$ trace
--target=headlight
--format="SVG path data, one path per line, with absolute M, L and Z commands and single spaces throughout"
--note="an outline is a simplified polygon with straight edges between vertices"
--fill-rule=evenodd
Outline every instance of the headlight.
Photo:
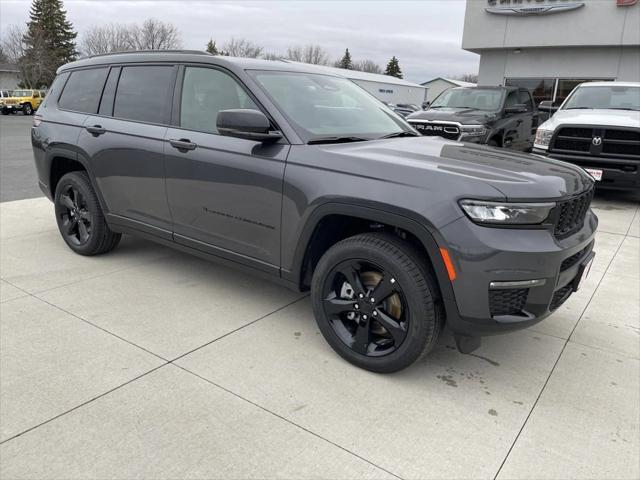
M 553 130 L 539 129 L 536 132 L 535 140 L 534 144 L 541 146 L 547 146 L 549 145 L 554 132 Z
M 461 125 L 461 133 L 465 136 L 480 136 L 485 135 L 487 131 L 484 125 Z
M 491 224 L 534 225 L 543 223 L 548 217 L 551 209 L 555 207 L 556 203 L 522 203 L 492 202 L 473 200 L 460 200 L 460 205 L 466 214 L 475 222 L 486 224 Z

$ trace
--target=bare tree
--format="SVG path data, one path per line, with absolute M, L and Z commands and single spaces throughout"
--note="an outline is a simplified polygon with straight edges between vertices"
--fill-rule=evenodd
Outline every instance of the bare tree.
M 141 26 L 135 26 L 130 29 L 129 40 L 130 49 L 135 50 L 157 50 L 178 49 L 182 48 L 182 42 L 179 30 L 172 24 L 163 22 L 156 19 L 151 18 L 144 21 Z
M 369 59 L 366 59 L 361 61 L 357 61 L 353 63 L 353 69 L 356 70 L 371 73 L 382 74 L 383 72 L 381 67 L 374 61 Z
M 262 58 L 266 60 L 270 60 L 275 61 L 280 60 L 284 57 L 281 55 L 269 52 L 262 54 Z
M 256 44 L 243 38 L 238 39 L 232 38 L 228 43 L 223 46 L 223 49 L 226 54 L 233 57 L 240 57 L 257 58 L 261 56 L 264 49 Z
M 24 28 L 14 25 L 9 25 L 3 34 L 0 42 L 2 50 L 7 59 L 10 63 L 17 64 L 22 57 L 24 56 L 26 47 L 24 40 L 25 32 Z
M 478 81 L 478 74 L 463 74 L 457 76 L 451 77 L 453 78 L 457 80 L 458 80 L 471 83 L 477 83 Z
M 294 61 L 311 64 L 324 65 L 329 65 L 329 57 L 327 52 L 319 45 L 310 44 L 305 46 L 294 46 L 288 48 L 286 58 Z
M 87 56 L 107 53 L 128 51 L 133 49 L 131 38 L 133 30 L 137 28 L 135 25 L 128 26 L 123 24 L 110 24 L 103 26 L 95 26 L 86 31 L 82 37 L 80 44 L 80 49 L 82 54 Z

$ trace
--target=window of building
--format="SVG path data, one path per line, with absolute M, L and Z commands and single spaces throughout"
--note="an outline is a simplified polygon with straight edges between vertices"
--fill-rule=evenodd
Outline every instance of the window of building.
M 169 123 L 169 117 L 171 109 L 171 101 L 174 85 L 175 69 L 171 66 L 133 66 L 123 68 L 119 80 L 115 98 L 113 115 L 118 118 L 160 124 Z
M 528 89 L 531 93 L 535 104 L 539 106 L 539 102 L 553 100 L 555 84 L 555 79 L 533 78 L 510 78 L 506 80 L 506 85 L 511 86 L 515 86 Z
M 108 68 L 98 68 L 92 69 L 80 70 L 72 72 L 65 86 L 58 103 L 62 109 L 86 113 L 95 114 L 97 111 L 104 83 L 108 72 Z
M 182 92 L 180 116 L 180 127 L 188 129 L 211 133 L 217 133 L 216 123 L 218 112 L 230 109 L 249 109 L 260 110 L 257 106 L 233 77 L 221 71 L 211 68 L 187 67 L 185 71 Z

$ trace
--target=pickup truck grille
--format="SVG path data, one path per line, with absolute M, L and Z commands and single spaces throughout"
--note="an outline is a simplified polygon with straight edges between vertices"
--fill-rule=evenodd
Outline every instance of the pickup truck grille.
M 550 145 L 549 152 L 586 155 L 597 157 L 613 157 L 633 159 L 640 159 L 640 130 L 631 128 L 623 128 L 591 126 L 586 127 L 568 126 L 559 129 Z
M 574 233 L 582 228 L 585 217 L 589 209 L 594 193 L 593 186 L 591 189 L 569 200 L 559 202 L 556 208 L 557 212 L 557 216 L 554 229 L 555 238 L 564 238 Z
M 416 122 L 408 122 L 424 136 L 438 136 L 452 140 L 457 140 L 460 135 L 460 129 L 457 125 L 453 124 L 430 123 Z

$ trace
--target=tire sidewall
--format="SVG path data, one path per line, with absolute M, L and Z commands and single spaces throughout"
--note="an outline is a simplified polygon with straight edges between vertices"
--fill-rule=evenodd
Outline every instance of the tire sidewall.
M 414 278 L 404 269 L 378 248 L 367 245 L 349 245 L 341 241 L 330 249 L 320 260 L 315 270 L 312 281 L 311 294 L 314 313 L 318 326 L 325 339 L 337 353 L 350 362 L 365 369 L 383 373 L 393 372 L 406 367 L 419 358 L 431 336 L 435 334 L 435 317 L 432 291 L 428 302 L 424 302 L 424 292 L 417 285 Z M 380 357 L 369 357 L 355 352 L 342 341 L 335 332 L 324 312 L 323 304 L 325 283 L 328 275 L 337 264 L 350 259 L 358 259 L 378 265 L 397 280 L 403 293 L 406 306 L 409 310 L 409 317 L 407 337 L 395 351 Z M 422 275 L 429 284 L 426 277 L 421 270 Z
M 97 249 L 101 242 L 98 218 L 96 214 L 99 211 L 100 207 L 95 200 L 95 195 L 88 191 L 85 183 L 81 181 L 79 177 L 83 173 L 72 172 L 63 176 L 57 184 L 54 199 L 54 204 L 56 220 L 61 235 L 67 245 L 75 252 L 84 255 L 90 255 Z M 61 205 L 60 197 L 68 186 L 72 186 L 78 190 L 84 198 L 90 218 L 92 230 L 88 241 L 83 244 L 79 245 L 73 243 L 63 234 L 62 217 L 65 208 Z

